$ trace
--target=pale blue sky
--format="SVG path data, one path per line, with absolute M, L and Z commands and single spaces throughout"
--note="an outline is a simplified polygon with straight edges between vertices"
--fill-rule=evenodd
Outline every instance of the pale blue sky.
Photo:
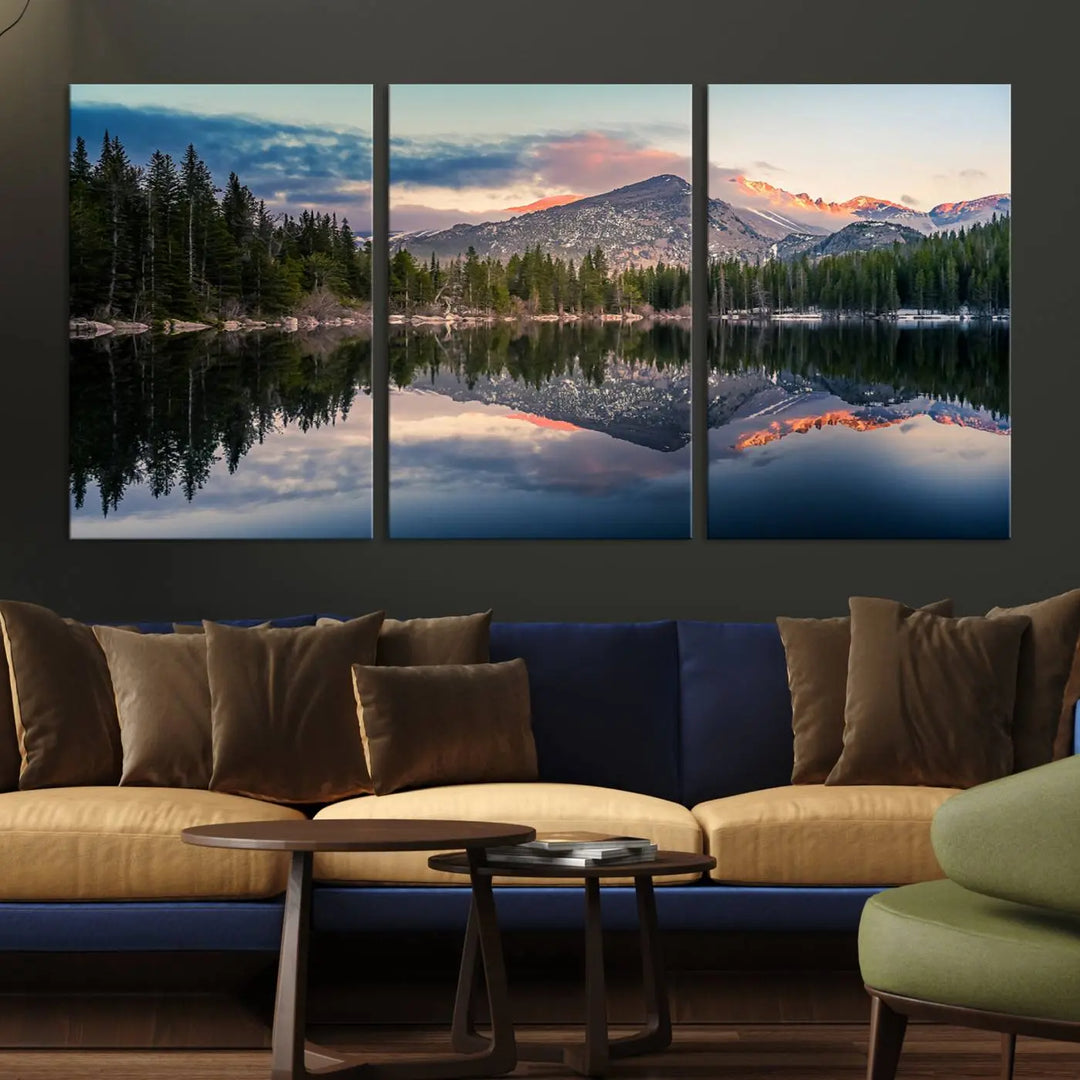
M 1010 89 L 1009 85 L 903 84 L 861 85 L 742 85 L 711 85 L 709 96 L 709 159 L 712 166 L 830 201 L 842 201 L 858 195 L 870 195 L 899 202 L 907 195 L 911 204 L 925 210 L 939 203 L 1010 191 Z

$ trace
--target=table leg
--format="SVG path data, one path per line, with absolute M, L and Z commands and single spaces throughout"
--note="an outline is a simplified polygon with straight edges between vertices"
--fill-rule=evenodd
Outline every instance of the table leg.
M 478 1052 L 488 1046 L 489 1041 L 478 1034 L 476 1027 L 476 999 L 481 977 L 480 938 L 475 900 L 471 900 L 455 997 L 451 1033 L 452 1047 L 460 1053 Z
M 609 1040 L 608 1033 L 599 880 L 585 879 L 586 916 L 585 927 L 586 966 L 586 1019 L 584 1044 L 566 1047 L 534 1043 L 518 1045 L 519 1060 L 554 1062 L 563 1062 L 581 1074 L 600 1077 L 606 1073 L 611 1060 L 661 1050 L 670 1045 L 672 1036 L 669 1000 L 661 948 L 652 874 L 634 878 L 638 912 L 646 1022 L 643 1028 L 628 1036 Z
M 491 1038 L 486 1052 L 474 1056 L 473 1061 L 485 1067 L 484 1076 L 493 1076 L 512 1071 L 517 1063 L 517 1052 L 509 998 L 504 959 L 490 874 L 478 872 L 483 865 L 483 852 L 469 851 L 473 895 L 472 906 L 476 938 L 479 942 L 491 1024 Z
M 564 1061 L 577 1071 L 588 1076 L 604 1076 L 609 1066 L 609 1052 L 602 924 L 599 879 L 585 878 L 586 1019 L 584 1043 L 580 1046 L 565 1048 Z
M 461 1080 L 501 1076 L 513 1070 L 518 1060 L 508 998 L 505 968 L 490 877 L 477 872 L 483 856 L 470 852 L 473 904 L 459 984 L 459 998 L 467 967 L 469 992 L 463 998 L 466 1019 L 461 1021 L 455 1004 L 454 1037 L 456 1049 L 458 1029 L 472 1037 L 468 1048 L 477 1051 L 452 1057 L 374 1064 L 363 1061 L 359 1056 L 305 1045 L 307 975 L 311 912 L 312 852 L 293 852 L 286 895 L 272 1039 L 271 1080 L 311 1080 L 332 1075 L 339 1080 Z M 471 989 L 477 962 L 481 961 L 493 1029 L 490 1040 L 476 1035 L 471 1019 Z
M 291 1080 L 306 1076 L 305 1057 L 306 996 L 311 897 L 312 852 L 293 851 L 287 886 L 280 952 L 272 1037 L 271 1080 Z
M 670 1045 L 672 1036 L 669 1000 L 657 918 L 653 878 L 649 875 L 634 878 L 638 912 L 644 996 L 646 1009 L 646 1024 L 638 1033 L 611 1041 L 610 1052 L 613 1058 L 661 1050 Z

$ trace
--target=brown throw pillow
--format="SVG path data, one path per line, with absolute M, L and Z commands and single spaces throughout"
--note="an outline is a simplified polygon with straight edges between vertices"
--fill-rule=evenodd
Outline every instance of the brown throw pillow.
M 842 757 L 826 779 L 827 784 L 882 784 L 965 788 L 1006 775 L 1012 768 L 1011 732 L 1021 640 L 1031 621 L 1025 616 L 953 619 L 911 609 L 893 601 L 858 597 L 848 601 L 852 618 Z
M 382 611 L 331 627 L 244 629 L 205 623 L 211 705 L 213 766 L 210 789 L 283 803 L 319 803 L 362 794 L 371 790 L 358 723 L 351 679 L 353 664 L 373 664 Z
M 839 759 L 843 748 L 844 716 L 848 670 L 848 657 L 851 639 L 850 616 L 828 618 L 798 618 L 780 617 L 776 619 L 784 646 L 792 704 L 792 722 L 794 741 L 794 762 L 791 780 L 792 784 L 822 784 Z M 944 616 L 953 615 L 953 600 L 947 599 L 924 606 L 921 610 Z
M 1054 761 L 1073 755 L 1074 751 L 1075 712 L 1077 703 L 1080 699 L 1080 644 L 1078 644 L 1065 690 L 1063 702 L 1053 749 Z
M 1059 726 L 1065 692 L 1080 636 L 1080 588 L 1039 602 L 1010 608 L 995 607 L 987 613 L 989 618 L 1023 615 L 1030 618 L 1031 624 L 1021 644 L 1013 732 L 1014 754 L 1014 771 L 1018 772 L 1050 762 L 1054 755 L 1054 745 Z
M 19 788 L 23 790 L 59 786 L 116 785 L 121 773 L 121 741 L 107 661 L 91 629 L 35 604 L 1 601 L 0 616 L 20 752 Z
M 8 666 L 2 640 L 0 638 L 0 792 L 17 791 L 21 764 Z
M 532 731 L 528 675 L 523 659 L 494 664 L 380 667 L 355 665 L 352 672 L 365 756 L 376 796 L 406 788 L 469 783 L 534 780 L 538 777 L 536 749 Z
M 468 615 L 404 620 L 386 619 L 380 632 L 375 663 L 382 666 L 404 666 L 487 663 L 489 659 L 489 639 L 492 610 Z M 324 617 L 317 620 L 316 625 L 322 627 L 338 624 L 340 620 Z
M 120 784 L 181 788 L 207 788 L 211 777 L 211 705 L 207 666 L 207 649 L 205 635 L 161 634 L 144 635 L 97 625 L 93 630 L 106 656 L 111 676 L 121 736 L 123 766 Z
M 202 623 L 197 624 L 181 623 L 172 623 L 173 633 L 179 635 L 203 635 L 205 631 Z M 251 629 L 265 629 L 271 627 L 271 622 L 267 621 L 256 625 Z

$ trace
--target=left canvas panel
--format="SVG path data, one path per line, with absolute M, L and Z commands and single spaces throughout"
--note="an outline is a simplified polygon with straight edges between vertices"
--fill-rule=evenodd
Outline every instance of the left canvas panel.
M 114 85 L 72 85 L 70 104 L 70 267 L 69 500 L 72 539 L 363 538 L 371 537 L 371 219 L 372 89 L 364 85 Z

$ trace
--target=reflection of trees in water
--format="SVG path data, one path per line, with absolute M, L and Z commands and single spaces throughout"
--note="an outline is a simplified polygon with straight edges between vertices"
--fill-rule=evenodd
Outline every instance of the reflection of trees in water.
M 70 484 L 76 507 L 81 508 L 91 481 L 100 487 L 103 514 L 117 508 L 128 486 L 144 482 L 155 498 L 180 488 L 189 502 L 208 480 L 213 464 L 223 456 L 232 474 L 245 454 L 272 432 L 295 424 L 302 432 L 333 423 L 338 415 L 345 419 L 359 389 L 370 391 L 370 339 L 357 337 L 258 333 L 249 335 L 191 335 L 169 339 L 138 337 L 72 343 L 70 386 Z
M 773 374 L 788 372 L 808 378 L 843 379 L 864 385 L 886 384 L 902 394 L 966 403 L 1006 417 L 1009 413 L 1009 326 L 1001 323 L 955 324 L 901 328 L 896 323 L 863 321 L 804 325 L 725 323 L 712 321 L 709 327 L 709 355 L 711 371 L 734 374 L 758 369 Z
M 573 323 L 534 322 L 525 324 L 503 323 L 443 331 L 432 328 L 402 327 L 391 331 L 389 346 L 391 381 L 400 389 L 448 371 L 472 389 L 479 379 L 506 375 L 538 389 L 555 378 L 582 377 L 592 386 L 602 385 L 611 361 L 656 369 L 686 368 L 690 357 L 690 333 L 687 327 L 672 323 L 577 322 Z

